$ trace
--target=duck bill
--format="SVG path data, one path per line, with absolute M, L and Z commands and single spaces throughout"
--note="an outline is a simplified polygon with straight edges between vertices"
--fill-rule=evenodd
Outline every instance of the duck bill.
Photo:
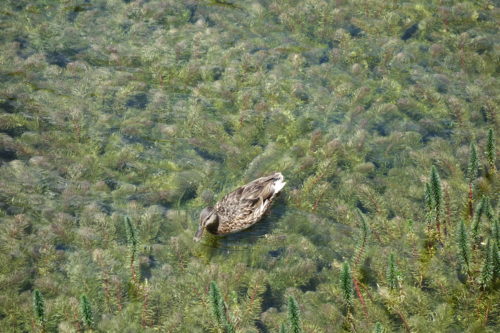
M 193 240 L 197 242 L 200 241 L 201 238 L 203 234 L 204 228 L 201 226 L 199 226 L 199 227 L 193 239 Z

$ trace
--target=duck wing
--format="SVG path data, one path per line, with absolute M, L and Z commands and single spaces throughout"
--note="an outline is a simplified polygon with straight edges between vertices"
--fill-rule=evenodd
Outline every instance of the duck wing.
M 238 188 L 234 191 L 228 194 L 216 204 L 216 208 L 220 221 L 219 229 L 224 229 L 226 225 L 231 225 L 240 230 L 250 226 L 259 220 L 269 207 L 276 194 L 284 187 L 283 177 L 280 172 L 269 176 L 259 178 L 245 185 Z

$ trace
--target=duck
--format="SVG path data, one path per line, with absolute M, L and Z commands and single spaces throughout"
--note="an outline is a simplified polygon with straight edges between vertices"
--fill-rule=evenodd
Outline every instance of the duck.
M 270 208 L 271 204 L 286 184 L 284 177 L 281 172 L 276 172 L 270 175 L 258 178 L 245 185 L 242 186 L 227 194 L 212 207 L 206 207 L 200 213 L 198 229 L 193 239 L 198 242 L 201 238 L 205 229 L 210 233 L 216 235 L 224 235 L 238 232 L 248 228 L 257 223 Z

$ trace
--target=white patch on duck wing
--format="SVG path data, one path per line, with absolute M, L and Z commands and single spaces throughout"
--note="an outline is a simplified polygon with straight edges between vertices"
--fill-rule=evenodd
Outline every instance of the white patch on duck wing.
M 273 185 L 274 192 L 275 194 L 281 191 L 286 184 L 286 182 L 284 182 L 284 176 L 280 173 L 276 173 L 275 176 L 274 180 Z
M 279 193 L 283 188 L 286 184 L 287 183 L 282 181 L 284 180 L 280 179 L 274 183 L 274 193 Z

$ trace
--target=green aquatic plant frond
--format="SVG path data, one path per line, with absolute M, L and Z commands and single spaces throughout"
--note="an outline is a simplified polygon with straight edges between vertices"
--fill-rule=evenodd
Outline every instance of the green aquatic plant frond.
M 396 264 L 395 257 L 393 253 L 391 253 L 389 257 L 386 272 L 386 278 L 388 286 L 391 289 L 397 289 L 400 287 L 401 275 Z
M 37 321 L 43 325 L 45 321 L 45 304 L 43 296 L 39 290 L 35 289 L 33 293 L 33 307 L 35 315 Z
M 462 267 L 469 273 L 471 261 L 470 260 L 470 242 L 466 226 L 464 220 L 462 219 L 459 224 L 457 236 L 457 241 L 458 253 L 460 258 L 462 262 Z
M 300 311 L 297 302 L 293 296 L 288 297 L 288 332 L 296 333 L 300 333 L 303 332 L 302 327 L 300 315 Z
M 477 240 L 480 235 L 480 224 L 482 216 L 486 216 L 492 228 L 492 231 L 494 231 L 495 219 L 494 213 L 491 204 L 491 199 L 487 196 L 482 196 L 482 197 L 475 210 L 471 226 L 471 235 L 473 239 Z
M 224 330 L 225 333 L 231 333 L 235 332 L 234 326 L 232 324 L 228 319 L 227 314 L 227 310 L 222 296 L 220 290 L 214 280 L 210 283 L 209 294 L 209 299 L 211 306 L 213 316 L 216 322 L 217 326 Z
M 485 214 L 488 220 L 488 221 L 492 223 L 495 217 L 490 198 L 487 196 L 483 196 L 483 197 L 485 201 L 483 210 L 484 216 Z
M 358 242 L 356 246 L 356 251 L 354 257 L 353 264 L 356 268 L 360 264 L 366 251 L 366 249 L 370 233 L 370 228 L 365 216 L 358 208 L 357 213 L 361 226 L 360 228 L 361 232 Z
M 500 245 L 496 244 L 491 244 L 492 249 L 492 253 L 493 260 L 492 258 L 494 269 L 494 278 L 500 278 L 500 250 L 499 252 Z
M 137 260 L 138 242 L 136 230 L 134 225 L 131 220 L 129 216 L 124 216 L 124 225 L 126 233 L 127 244 L 129 251 L 129 266 L 132 282 L 132 283 L 136 285 L 130 286 L 133 288 L 137 287 L 137 283 L 139 279 L 139 275 L 140 271 L 137 270 Z M 132 294 L 135 294 L 135 290 L 131 289 Z
M 479 161 L 476 144 L 472 142 L 470 145 L 470 153 L 468 166 L 467 171 L 467 175 L 469 182 L 470 183 L 471 183 L 478 177 L 479 169 Z
M 80 298 L 80 313 L 81 319 L 84 325 L 88 328 L 92 328 L 94 325 L 94 317 L 89 299 L 88 298 L 85 294 L 82 294 Z
M 379 322 L 377 322 L 374 327 L 372 332 L 375 333 L 382 333 L 386 332 L 386 331 L 383 325 Z
M 24 1 L 0 0 L 0 332 L 291 332 L 289 297 L 296 299 L 302 332 L 371 332 L 375 331 L 498 332 L 500 314 L 497 305 L 500 270 L 499 184 L 497 147 L 499 135 L 498 10 L 496 1 L 399 1 L 168 0 Z M 287 184 L 266 216 L 254 227 L 229 235 L 206 235 L 201 243 L 192 242 L 201 211 L 248 181 L 273 172 L 283 172 Z
M 484 289 L 489 286 L 496 276 L 495 261 L 495 256 L 494 252 L 498 250 L 494 244 L 488 240 L 485 249 L 485 253 L 480 275 L 480 283 Z
M 426 184 L 425 198 L 426 204 L 432 209 L 427 213 L 428 223 L 429 221 L 427 232 L 429 239 L 431 245 L 435 240 L 441 241 L 441 223 L 442 225 L 441 216 L 444 208 L 443 197 L 443 189 L 440 176 L 434 164 L 431 168 L 431 171 L 429 185 Z M 434 223 L 436 230 L 432 232 L 431 225 L 432 219 Z M 430 194 L 430 198 L 426 197 Z
M 495 133 L 492 127 L 488 131 L 487 141 L 486 146 L 486 155 L 489 169 L 490 168 L 495 174 L 496 168 L 496 152 L 495 137 Z
M 213 280 L 210 284 L 209 294 L 209 298 L 212 310 L 212 313 L 216 321 L 219 325 L 222 325 L 224 321 L 225 315 L 225 309 L 224 302 L 222 298 L 222 296 L 218 287 L 214 281 Z
M 354 294 L 353 281 L 350 266 L 348 262 L 343 262 L 340 274 L 339 283 L 340 289 L 343 297 L 344 303 L 348 310 L 352 306 L 353 302 Z
M 475 239 L 478 237 L 480 221 L 482 216 L 488 208 L 489 204 L 489 198 L 485 196 L 483 196 L 478 204 L 475 209 L 471 228 L 471 234 L 473 239 Z
M 425 183 L 424 201 L 428 211 L 432 211 L 432 210 L 434 206 L 434 199 L 431 187 L 429 183 Z
M 244 306 L 243 309 L 244 318 L 247 318 L 246 322 L 250 323 L 256 320 L 258 320 L 262 306 L 262 300 L 261 296 L 265 290 L 265 276 L 257 274 L 253 279 L 249 281 L 249 284 L 245 301 L 242 305 Z
M 126 229 L 127 244 L 130 250 L 132 256 L 135 256 L 137 251 L 138 241 L 135 228 L 130 218 L 131 217 L 125 216 L 124 221 L 125 231 Z
M 436 211 L 436 213 L 439 213 L 442 207 L 442 188 L 441 179 L 438 172 L 436 167 L 433 165 L 431 169 L 430 182 L 430 188 L 432 196 L 433 202 L 433 206 Z
M 496 243 L 496 246 L 500 247 L 500 216 L 496 216 L 498 217 L 492 221 L 492 235 L 494 242 L 495 245 Z

